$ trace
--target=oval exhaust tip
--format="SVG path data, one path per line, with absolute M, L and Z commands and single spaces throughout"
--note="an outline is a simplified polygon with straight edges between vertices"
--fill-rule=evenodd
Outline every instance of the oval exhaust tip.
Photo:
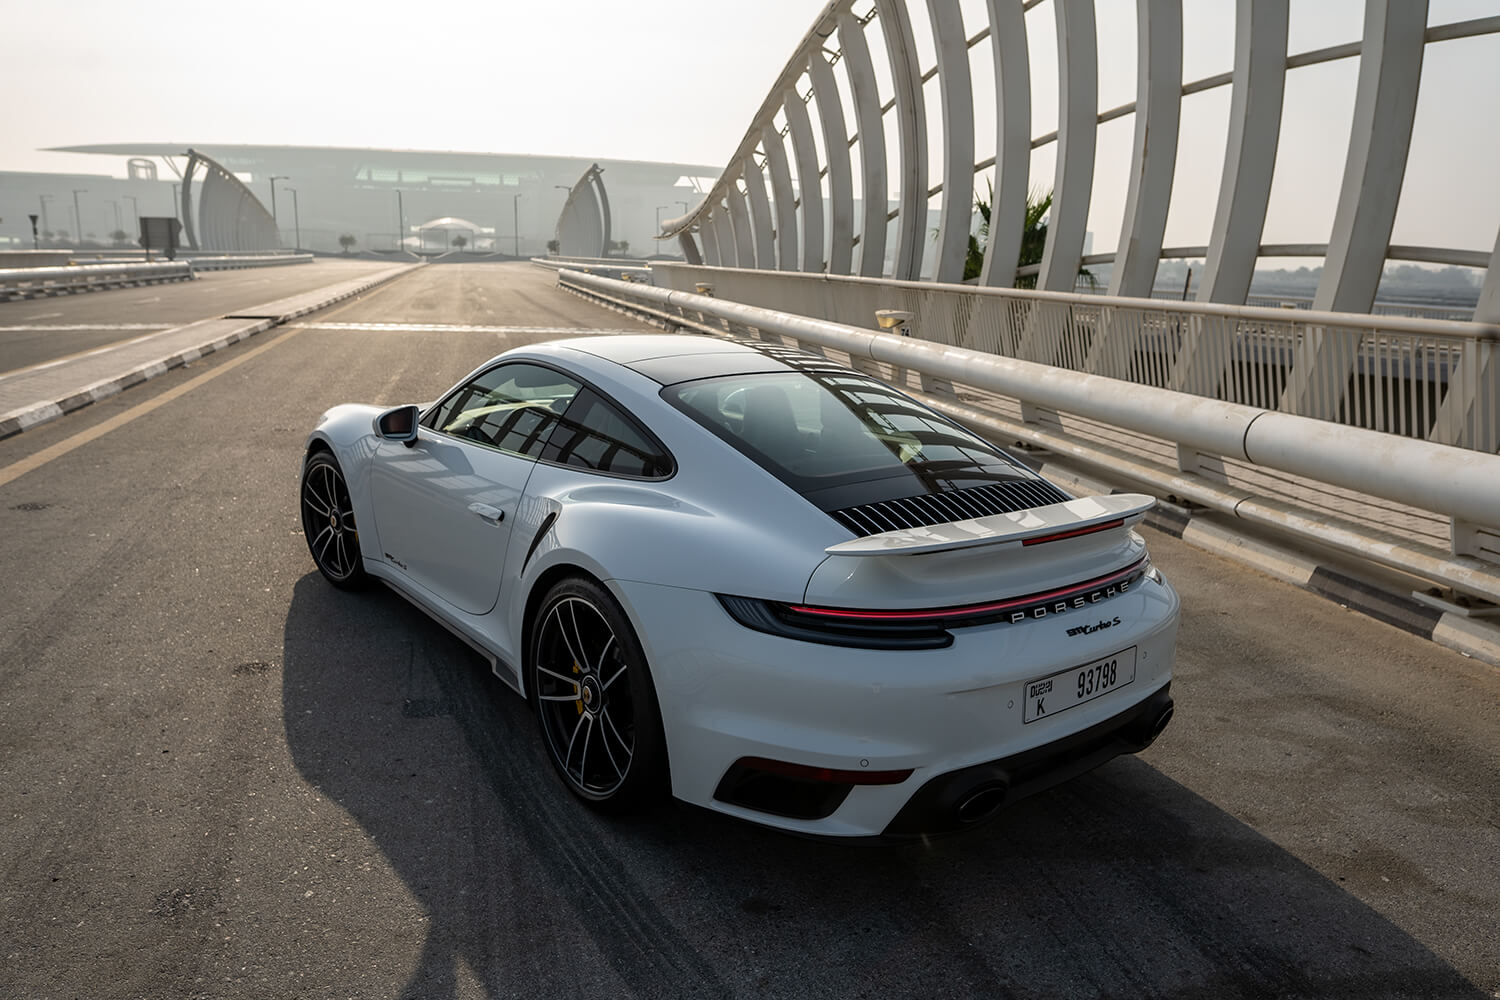
M 956 809 L 956 816 L 962 824 L 973 824 L 988 818 L 998 811 L 1005 799 L 1007 788 L 1003 785 L 986 785 L 973 791 L 960 801 Z

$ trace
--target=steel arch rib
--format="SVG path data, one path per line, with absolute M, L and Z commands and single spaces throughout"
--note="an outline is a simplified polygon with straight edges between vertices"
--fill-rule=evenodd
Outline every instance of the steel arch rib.
M 937 65 L 943 127 L 943 177 L 936 250 L 935 280 L 942 282 L 959 282 L 963 280 L 973 213 L 974 141 L 973 95 L 967 42 L 960 7 L 949 0 L 927 0 L 937 54 Z
M 1137 0 L 1138 77 L 1134 137 L 1127 199 L 1109 289 L 1111 295 L 1149 297 L 1153 288 L 1163 241 L 1173 184 L 1179 135 L 1182 81 L 1182 0 Z
M 853 232 L 853 203 L 851 149 L 836 77 L 822 49 L 813 52 L 809 60 L 809 74 L 817 104 L 824 142 L 829 186 L 829 252 L 827 267 L 828 273 L 848 275 L 852 268 Z
M 1093 0 L 1054 0 L 1057 26 L 1059 81 L 1059 123 L 1052 208 L 1037 286 L 1038 290 L 1073 291 L 1079 270 L 1091 196 L 1097 135 L 1097 50 Z
M 766 151 L 770 169 L 776 216 L 776 267 L 781 270 L 797 270 L 797 255 L 798 239 L 795 202 L 784 144 L 781 134 L 771 125 L 766 125 L 763 136 L 763 144 Z
M 1374 299 L 1391 234 L 1409 149 L 1425 43 L 1427 0 L 1368 0 L 1350 144 L 1325 266 L 1313 304 L 1314 309 L 1368 312 Z
M 576 203 L 576 223 L 584 249 L 584 256 L 604 257 L 607 252 L 607 245 L 604 240 L 604 231 L 601 219 L 600 208 L 594 188 L 589 183 L 580 186 Z
M 198 246 L 191 195 L 195 170 L 201 159 L 194 150 L 189 149 L 187 162 L 184 169 L 181 191 L 181 204 L 180 208 L 186 242 L 188 249 L 198 250 Z
M 1425 43 L 1427 0 L 1368 0 L 1349 148 L 1324 269 L 1313 302 L 1313 310 L 1368 313 L 1373 305 L 1389 243 L 1408 155 Z M 1278 406 L 1280 410 L 1327 419 L 1337 418 L 1355 358 L 1356 344 L 1348 337 L 1319 333 L 1306 338 L 1298 351 Z M 1316 386 L 1325 386 L 1333 391 L 1315 392 Z
M 755 267 L 762 269 L 775 269 L 776 265 L 770 202 L 763 173 L 752 155 L 744 164 L 744 177 L 750 210 L 755 249 Z
M 1500 323 L 1500 233 L 1497 233 L 1496 241 L 1492 251 L 1476 308 L 1473 318 L 1474 322 Z
M 714 235 L 721 266 L 737 266 L 737 249 L 728 208 L 722 199 L 715 204 L 712 218 Z
M 903 0 L 874 0 L 881 23 L 891 72 L 898 124 L 900 170 L 899 174 L 898 229 L 894 278 L 908 280 L 919 279 L 927 211 L 927 154 L 925 108 L 912 28 Z
M 706 264 L 710 266 L 721 266 L 722 261 L 718 241 L 718 230 L 715 211 L 711 210 L 708 216 L 704 217 L 700 230 L 703 247 L 703 256 Z
M 806 104 L 794 87 L 788 92 L 783 106 L 787 119 L 793 154 L 797 166 L 798 188 L 801 210 L 801 270 L 815 273 L 824 271 L 824 224 L 820 171 L 816 147 Z
M 860 232 L 859 275 L 878 277 L 884 274 L 888 203 L 884 128 L 875 74 L 864 29 L 851 13 L 846 11 L 838 18 L 838 32 L 843 58 L 850 81 L 858 134 L 857 144 L 860 156 L 863 214 Z
M 1290 0 L 1237 0 L 1235 50 L 1229 122 L 1225 158 L 1205 268 L 1198 295 L 1200 301 L 1242 305 L 1248 296 L 1268 207 L 1283 111 Z
M 602 170 L 596 162 L 591 169 L 591 183 L 598 205 L 599 215 L 602 227 L 601 243 L 602 251 L 601 256 L 608 256 L 611 242 L 612 228 L 611 212 L 607 193 L 602 178 Z
M 1031 99 L 1029 54 L 1023 7 L 1009 0 L 987 0 L 996 92 L 996 181 L 992 195 L 988 238 L 980 284 L 1009 287 L 1013 284 L 1024 231 L 1028 192 L 1030 159 Z
M 755 251 L 750 218 L 745 196 L 735 179 L 731 178 L 728 188 L 728 197 L 729 221 L 733 231 L 735 246 L 736 266 L 744 268 L 755 268 Z

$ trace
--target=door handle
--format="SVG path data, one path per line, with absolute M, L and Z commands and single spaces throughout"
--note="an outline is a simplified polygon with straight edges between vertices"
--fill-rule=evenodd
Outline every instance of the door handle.
M 475 502 L 468 506 L 469 511 L 488 523 L 497 525 L 504 519 L 504 512 L 497 508 L 484 504 Z

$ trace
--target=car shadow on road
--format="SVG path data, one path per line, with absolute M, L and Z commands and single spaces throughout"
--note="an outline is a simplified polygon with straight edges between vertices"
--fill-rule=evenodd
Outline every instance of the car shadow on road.
M 1447 963 L 1369 906 L 1235 818 L 1138 759 L 1126 758 L 1005 811 L 997 822 L 965 836 L 901 847 L 854 847 L 789 837 L 677 803 L 629 820 L 601 818 L 571 798 L 551 771 L 526 703 L 491 676 L 479 657 L 386 589 L 345 595 L 311 573 L 296 584 L 285 628 L 283 711 L 289 748 L 302 778 L 351 814 L 428 918 L 424 945 L 403 966 L 404 981 L 367 985 L 365 994 L 453 998 L 470 974 L 489 996 L 650 996 L 1299 997 L 1486 997 Z

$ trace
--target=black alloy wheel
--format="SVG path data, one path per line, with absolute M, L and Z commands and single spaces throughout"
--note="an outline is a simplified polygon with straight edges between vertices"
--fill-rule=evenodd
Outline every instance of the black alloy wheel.
M 330 583 L 342 589 L 357 589 L 367 584 L 369 579 L 364 570 L 351 498 L 339 465 L 331 453 L 320 450 L 309 455 L 304 465 L 301 488 L 301 516 L 305 537 L 317 568 Z
M 622 611 L 606 590 L 589 579 L 574 578 L 562 581 L 550 590 L 531 629 L 528 681 L 551 762 L 572 791 L 595 807 L 611 811 L 623 811 L 662 798 L 667 786 L 666 751 L 657 701 L 642 650 Z

